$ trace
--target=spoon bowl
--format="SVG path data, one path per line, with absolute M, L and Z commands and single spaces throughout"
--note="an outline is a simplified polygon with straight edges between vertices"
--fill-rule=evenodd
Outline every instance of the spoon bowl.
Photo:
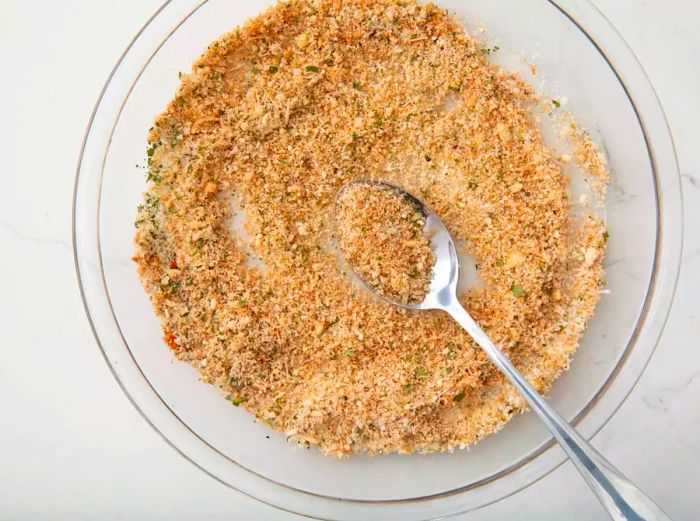
M 337 202 L 348 189 L 360 185 L 365 185 L 382 187 L 392 191 L 404 198 L 417 208 L 425 219 L 424 232 L 430 239 L 430 245 L 435 257 L 431 282 L 427 293 L 423 301 L 416 303 L 407 303 L 393 299 L 382 292 L 378 292 L 369 284 L 364 279 L 361 273 L 350 263 L 353 273 L 362 281 L 363 285 L 382 299 L 395 305 L 408 309 L 419 310 L 442 309 L 448 304 L 456 293 L 459 275 L 459 261 L 454 240 L 442 221 L 429 206 L 417 197 L 398 186 L 380 181 L 369 179 L 360 179 L 347 184 L 340 190 L 336 199 L 336 209 Z

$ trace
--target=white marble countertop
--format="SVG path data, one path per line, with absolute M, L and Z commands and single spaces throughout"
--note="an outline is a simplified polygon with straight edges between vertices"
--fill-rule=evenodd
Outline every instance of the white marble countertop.
M 0 84 L 2 163 L 0 199 L 0 306 L 0 347 L 3 362 L 0 366 L 0 519 L 261 520 L 302 519 L 273 509 L 224 487 L 180 457 L 146 424 L 119 389 L 96 346 L 83 311 L 77 287 L 70 241 L 71 202 L 76 161 L 86 123 L 102 84 L 123 49 L 161 0 L 68 0 L 63 2 L 4 0 L 0 2 L 0 62 L 3 66 L 3 80 Z M 697 340 L 700 285 L 700 66 L 700 4 L 692 1 L 599 0 L 595 1 L 630 44 L 654 83 L 670 122 L 681 166 L 685 204 L 685 247 L 681 277 L 670 319 L 652 362 L 625 404 L 593 441 L 597 447 L 679 521 L 700 518 L 700 351 Z M 503 518 L 601 520 L 606 517 L 569 462 L 539 482 L 514 496 L 460 519 L 494 520 Z

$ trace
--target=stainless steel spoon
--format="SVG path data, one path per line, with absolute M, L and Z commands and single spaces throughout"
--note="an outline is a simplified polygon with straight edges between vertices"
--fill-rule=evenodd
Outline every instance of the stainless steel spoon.
M 443 223 L 432 210 L 419 199 L 399 187 L 374 180 L 359 180 L 346 185 L 343 190 L 354 184 L 363 183 L 386 187 L 393 190 L 415 203 L 425 217 L 425 230 L 429 235 L 436 260 L 429 292 L 421 303 L 408 305 L 390 299 L 377 292 L 379 297 L 398 306 L 415 310 L 443 310 L 461 325 L 481 347 L 492 361 L 505 375 L 547 427 L 586 481 L 613 520 L 671 520 L 658 506 L 599 453 L 572 427 L 558 414 L 521 374 L 462 306 L 457 297 L 459 263 L 453 239 Z M 364 284 L 370 291 L 374 291 L 369 285 Z

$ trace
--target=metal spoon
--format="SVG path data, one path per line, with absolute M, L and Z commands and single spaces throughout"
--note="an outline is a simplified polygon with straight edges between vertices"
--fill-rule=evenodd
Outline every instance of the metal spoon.
M 421 211 L 425 219 L 425 231 L 429 234 L 436 261 L 433 270 L 433 276 L 429 291 L 421 303 L 410 305 L 395 301 L 377 292 L 379 297 L 398 306 L 415 310 L 429 310 L 436 309 L 445 311 L 465 329 L 493 362 L 505 375 L 544 423 L 595 494 L 613 520 L 671 520 L 658 506 L 599 453 L 572 427 L 558 414 L 521 374 L 462 306 L 457 297 L 459 263 L 453 239 L 444 224 L 431 209 L 415 196 L 396 186 L 372 180 L 359 180 L 346 185 L 341 192 L 350 186 L 360 183 L 382 186 L 395 191 L 414 203 Z M 365 284 L 368 289 L 375 291 L 369 285 Z

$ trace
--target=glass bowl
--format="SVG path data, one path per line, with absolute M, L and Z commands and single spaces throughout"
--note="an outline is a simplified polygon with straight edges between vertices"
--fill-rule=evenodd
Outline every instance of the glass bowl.
M 186 71 L 211 41 L 258 13 L 273 1 L 181 0 L 164 4 L 131 42 L 109 77 L 89 123 L 77 171 L 74 205 L 74 242 L 76 265 L 84 303 L 94 334 L 108 364 L 127 396 L 144 417 L 179 453 L 220 482 L 278 508 L 322 519 L 421 519 L 442 517 L 481 507 L 522 489 L 556 468 L 566 458 L 532 413 L 516 417 L 501 431 L 468 450 L 430 455 L 364 457 L 336 460 L 287 444 L 284 436 L 256 422 L 243 410 L 232 408 L 216 389 L 201 382 L 195 369 L 176 360 L 162 342 L 159 323 L 138 280 L 132 258 L 135 210 L 145 186 L 143 165 L 147 130 L 177 88 L 179 71 Z M 587 1 L 438 0 L 439 4 L 467 21 L 467 27 L 489 45 L 501 47 L 493 58 L 566 104 L 604 149 L 614 175 L 605 208 L 610 238 L 606 261 L 607 288 L 568 372 L 557 381 L 551 392 L 551 403 L 588 438 L 595 434 L 619 407 L 643 371 L 655 347 L 670 307 L 679 268 L 682 231 L 682 202 L 675 153 L 665 117 L 646 75 L 625 43 L 599 11 Z M 537 65 L 536 77 L 530 71 L 530 63 Z

